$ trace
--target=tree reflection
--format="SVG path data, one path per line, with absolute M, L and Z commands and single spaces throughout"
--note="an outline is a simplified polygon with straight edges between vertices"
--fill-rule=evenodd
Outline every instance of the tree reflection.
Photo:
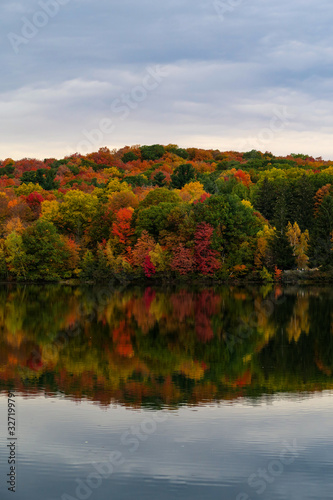
M 204 404 L 212 400 L 232 399 L 242 396 L 256 397 L 264 393 L 309 391 L 333 389 L 333 295 L 330 289 L 306 289 L 273 287 L 257 288 L 218 287 L 210 288 L 135 288 L 112 290 L 91 287 L 47 286 L 11 286 L 0 288 L 0 381 L 2 390 L 15 386 L 24 393 L 29 394 L 41 391 L 51 394 L 61 392 L 74 399 L 87 398 L 107 406 L 113 401 L 138 407 L 145 405 L 151 406 L 191 404 Z

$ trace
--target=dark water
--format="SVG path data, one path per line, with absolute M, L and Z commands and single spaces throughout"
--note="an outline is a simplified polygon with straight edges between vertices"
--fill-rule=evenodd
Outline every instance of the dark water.
M 333 291 L 329 288 L 285 288 L 270 286 L 259 288 L 118 288 L 56 286 L 1 286 L 0 291 L 0 499 L 29 500 L 180 499 L 271 500 L 332 499 L 333 483 Z M 14 392 L 15 412 L 15 441 L 7 434 L 8 391 Z M 9 455 L 11 442 L 15 453 L 15 493 L 8 491 Z

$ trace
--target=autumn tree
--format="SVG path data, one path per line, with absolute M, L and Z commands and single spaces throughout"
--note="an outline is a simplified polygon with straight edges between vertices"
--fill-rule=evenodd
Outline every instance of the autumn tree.
M 146 255 L 144 263 L 144 272 L 145 276 L 149 278 L 156 274 L 156 269 L 153 263 L 149 254 L 147 255 Z
M 107 210 L 112 211 L 110 212 L 115 213 L 123 208 L 128 208 L 130 207 L 134 209 L 139 205 L 138 197 L 131 191 L 122 191 L 120 192 L 115 192 L 109 196 L 107 206 Z
M 147 255 L 149 255 L 150 251 L 154 249 L 155 245 L 155 241 L 149 234 L 147 231 L 143 231 L 140 237 L 134 247 L 132 254 L 133 264 L 139 268 L 143 268 Z
M 20 279 L 27 279 L 27 263 L 26 252 L 23 243 L 22 235 L 14 231 L 9 234 L 5 240 L 5 258 L 9 271 L 15 278 Z
M 59 211 L 56 223 L 59 228 L 70 233 L 74 234 L 77 238 L 81 238 L 84 230 L 91 222 L 97 212 L 98 206 L 98 198 L 94 195 L 88 194 L 78 190 L 71 190 L 66 193 L 63 201 L 59 206 Z
M 181 190 L 180 189 L 179 194 L 184 202 L 192 203 L 198 200 L 199 200 L 206 194 L 203 186 L 200 182 L 196 181 L 197 182 L 192 182 L 185 184 Z
M 257 248 L 255 253 L 254 262 L 256 268 L 260 270 L 263 266 L 270 267 L 272 263 L 272 258 L 270 250 L 270 241 L 274 236 L 275 230 L 267 225 L 265 225 L 262 230 L 258 232 L 257 237 Z
M 26 202 L 36 216 L 38 218 L 41 213 L 41 205 L 44 200 L 43 196 L 40 193 L 36 192 L 31 192 L 26 198 Z
M 133 208 L 122 208 L 117 212 L 115 216 L 115 220 L 112 225 L 112 234 L 117 237 L 118 242 L 124 245 L 129 244 L 130 237 L 134 234 L 134 230 L 131 226 L 132 219 L 133 213 Z
M 214 228 L 205 222 L 198 225 L 195 235 L 194 239 L 195 243 L 195 248 L 194 252 L 195 262 L 197 268 L 200 273 L 206 275 L 213 275 L 220 267 L 220 263 L 217 258 L 219 254 L 211 248 L 211 241 L 214 230 Z
M 330 195 L 331 189 L 331 184 L 327 184 L 318 189 L 318 190 L 315 195 L 314 200 L 314 210 L 315 216 L 317 216 L 321 205 L 323 201 L 323 200 L 326 196 Z
M 195 267 L 195 262 L 193 249 L 187 248 L 182 244 L 180 244 L 173 250 L 173 257 L 171 262 L 171 266 L 170 266 L 172 270 L 177 272 L 181 275 L 186 275 L 193 272 Z
M 308 263 L 309 259 L 307 255 L 308 248 L 309 234 L 307 230 L 302 233 L 296 221 L 292 226 L 289 221 L 287 228 L 286 235 L 293 250 L 296 260 L 298 269 L 305 269 L 308 267 Z
M 156 271 L 162 273 L 168 273 L 171 257 L 170 252 L 165 248 L 164 248 L 159 244 L 161 243 L 157 243 L 153 249 L 149 251 L 149 255 L 153 264 L 155 267 Z

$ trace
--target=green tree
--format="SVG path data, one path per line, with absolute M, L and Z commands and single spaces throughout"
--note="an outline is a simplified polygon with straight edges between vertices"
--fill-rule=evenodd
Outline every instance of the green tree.
M 316 266 L 321 265 L 333 265 L 332 239 L 333 231 L 333 197 L 329 195 L 324 197 L 322 202 L 319 207 L 317 212 L 317 216 L 315 219 L 314 228 L 310 242 L 311 246 L 311 252 L 310 250 L 311 259 Z
M 265 177 L 260 185 L 258 185 L 255 191 L 253 203 L 255 207 L 267 220 L 271 222 L 274 216 L 275 210 L 274 210 L 277 198 L 276 189 L 273 182 L 269 181 L 267 177 Z
M 302 232 L 306 230 L 306 229 L 311 230 L 313 225 L 313 219 L 314 202 L 315 190 L 313 185 L 310 180 L 309 175 L 303 175 L 302 177 L 288 184 L 289 193 L 288 220 L 297 222 Z
M 64 242 L 58 233 L 55 226 L 50 222 L 40 219 L 26 229 L 22 236 L 22 242 L 26 272 L 25 277 L 32 280 L 56 280 L 62 277 L 66 277 L 66 273 L 69 269 L 69 261 L 70 254 Z
M 157 172 L 154 177 L 153 180 L 153 185 L 157 185 L 158 187 L 162 187 L 166 185 L 166 176 L 162 173 L 164 172 Z
M 47 190 L 51 190 L 59 188 L 59 183 L 54 180 L 56 176 L 56 171 L 49 169 L 39 169 L 35 171 L 27 171 L 23 173 L 20 179 L 22 184 L 23 183 L 29 184 L 27 183 L 39 184 L 43 189 Z
M 163 156 L 165 152 L 165 148 L 161 145 L 155 144 L 156 145 L 148 146 L 144 146 L 140 147 L 141 155 L 142 160 L 157 160 Z
M 181 199 L 178 194 L 165 188 L 157 188 L 148 193 L 148 194 L 140 204 L 139 209 L 148 207 L 162 203 L 180 203 Z
M 144 175 L 140 174 L 141 175 L 135 175 L 124 177 L 124 182 L 125 182 L 133 187 L 138 187 L 147 186 L 151 183 L 150 182 Z
M 296 268 L 296 260 L 293 254 L 293 250 L 290 244 L 286 235 L 286 230 L 282 231 L 276 231 L 269 241 L 269 245 L 272 255 L 272 261 L 273 265 L 282 270 L 288 270 Z
M 121 159 L 122 159 L 123 163 L 126 163 L 131 162 L 137 160 L 138 160 L 138 156 L 132 151 L 129 151 L 123 155 Z
M 174 203 L 170 203 L 162 202 L 157 205 L 153 205 L 140 211 L 136 222 L 136 226 L 138 234 L 141 234 L 143 230 L 146 230 L 149 234 L 153 236 L 157 239 L 161 231 L 167 227 L 168 223 L 168 217 L 172 212 L 177 205 Z
M 195 179 L 195 172 L 196 174 L 194 167 L 190 164 L 182 164 L 176 168 L 171 176 L 171 184 L 173 188 L 180 189 L 186 184 Z
M 246 207 L 236 195 L 219 196 L 211 196 L 203 203 L 196 204 L 194 208 L 195 219 L 199 222 L 206 222 L 215 228 L 212 243 L 212 247 L 220 252 L 222 258 L 225 262 L 227 266 L 244 265 L 251 264 L 254 260 L 254 254 L 256 249 L 257 237 L 257 233 L 262 227 L 262 221 L 255 214 L 251 208 Z

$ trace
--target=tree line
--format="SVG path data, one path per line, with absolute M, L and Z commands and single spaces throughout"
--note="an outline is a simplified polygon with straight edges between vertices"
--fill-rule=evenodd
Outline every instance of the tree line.
M 333 224 L 333 163 L 301 154 L 277 157 L 268 152 L 252 151 L 243 153 L 195 148 L 182 148 L 172 145 L 133 146 L 111 151 L 106 147 L 87 155 L 74 154 L 59 160 L 52 158 L 41 160 L 25 158 L 17 161 L 8 158 L 0 162 L 0 276 L 2 280 L 56 280 L 74 278 L 86 280 L 134 279 L 213 277 L 220 280 L 240 279 L 279 280 L 284 270 L 317 268 L 326 273 L 332 268 Z

